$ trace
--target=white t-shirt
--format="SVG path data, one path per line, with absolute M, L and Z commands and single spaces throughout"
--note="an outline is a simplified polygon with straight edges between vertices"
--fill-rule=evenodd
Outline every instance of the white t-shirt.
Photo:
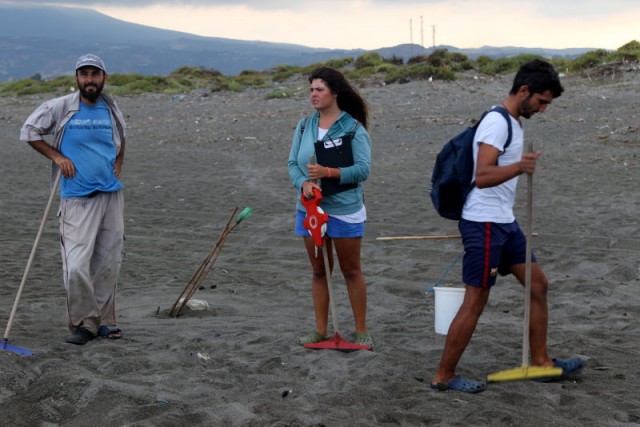
M 494 187 L 480 189 L 475 186 L 467 198 L 462 213 L 462 218 L 472 221 L 481 222 L 510 223 L 514 221 L 513 206 L 515 201 L 518 176 Z M 512 128 L 512 140 L 506 151 L 502 153 L 508 137 L 508 124 L 500 112 L 489 112 L 479 125 L 475 135 L 473 148 L 474 164 L 474 177 L 477 164 L 477 157 L 480 143 L 488 144 L 498 149 L 502 154 L 498 156 L 498 166 L 506 166 L 520 161 L 523 152 L 524 140 L 524 134 L 520 123 L 510 116 Z

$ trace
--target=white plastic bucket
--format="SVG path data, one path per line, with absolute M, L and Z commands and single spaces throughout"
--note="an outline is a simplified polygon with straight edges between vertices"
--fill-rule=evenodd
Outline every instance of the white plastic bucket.
M 435 332 L 442 335 L 447 335 L 450 324 L 456 315 L 463 301 L 465 292 L 465 288 L 455 287 L 445 287 L 438 286 L 434 287 L 435 299 Z

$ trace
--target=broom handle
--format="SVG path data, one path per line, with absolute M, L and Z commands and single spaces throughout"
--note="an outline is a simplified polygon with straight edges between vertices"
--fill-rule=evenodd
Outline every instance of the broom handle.
M 532 216 L 533 210 L 533 173 L 527 173 L 527 205 L 526 239 L 526 253 L 525 276 L 525 297 L 523 342 L 522 365 L 529 366 L 529 356 L 530 348 L 529 344 L 531 289 L 531 271 L 532 263 L 531 259 L 532 253 L 532 230 L 533 220 Z M 528 142 L 527 149 L 530 152 L 534 151 L 532 142 Z
M 12 325 L 23 290 L 34 259 L 41 236 L 43 232 L 50 209 L 61 178 L 61 171 L 58 167 L 58 171 L 54 181 L 44 213 L 27 263 L 16 297 L 4 334 L 4 341 L 8 341 L 8 339 Z

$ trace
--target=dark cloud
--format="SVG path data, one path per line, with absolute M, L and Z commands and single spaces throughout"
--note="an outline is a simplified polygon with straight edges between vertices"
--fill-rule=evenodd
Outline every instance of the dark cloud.
M 284 9 L 294 7 L 300 5 L 300 1 L 292 0 L 251 0 L 247 1 L 223 0 L 121 0 L 111 0 L 107 3 L 103 2 L 87 0 L 46 0 L 36 4 L 79 6 L 88 7 L 96 6 L 121 7 L 142 7 L 154 5 L 175 6 L 220 6 L 245 5 L 252 8 L 261 9 Z
M 244 5 L 251 8 L 260 9 L 292 9 L 304 7 L 316 7 L 322 9 L 326 9 L 328 4 L 338 5 L 347 3 L 351 0 L 325 0 L 321 2 L 309 3 L 302 2 L 299 0 L 250 0 L 246 1 L 226 0 L 115 0 L 111 0 L 107 3 L 103 2 L 88 0 L 47 0 L 37 3 L 40 5 L 44 4 L 55 5 L 71 5 L 89 7 L 93 6 L 110 7 L 141 7 L 154 5 L 177 6 L 231 6 Z M 439 3 L 446 2 L 446 0 L 368 0 L 372 5 L 409 5 L 413 4 L 418 5 L 424 5 L 430 3 Z
M 329 11 L 352 0 L 327 0 L 312 2 L 305 2 L 298 0 L 248 0 L 244 1 L 228 0 L 111 0 L 107 3 L 94 0 L 46 0 L 39 2 L 28 2 L 39 5 L 71 5 L 81 7 L 104 6 L 113 7 L 142 7 L 154 5 L 177 6 L 231 6 L 244 5 L 250 8 L 260 10 L 294 10 L 314 8 Z M 589 17 L 622 13 L 632 10 L 636 10 L 640 7 L 637 0 L 607 0 L 606 5 L 600 0 L 582 0 L 578 3 L 574 0 L 520 0 L 515 10 L 512 0 L 494 0 L 493 6 L 502 6 L 515 12 L 519 9 L 524 10 L 534 10 L 542 16 L 571 18 L 572 17 Z M 464 5 L 471 11 L 475 7 L 479 8 L 486 7 L 486 0 L 368 0 L 372 7 L 381 6 L 415 6 L 417 12 L 431 4 L 446 4 L 450 6 L 457 6 Z M 14 0 L 15 3 L 24 4 L 28 3 Z

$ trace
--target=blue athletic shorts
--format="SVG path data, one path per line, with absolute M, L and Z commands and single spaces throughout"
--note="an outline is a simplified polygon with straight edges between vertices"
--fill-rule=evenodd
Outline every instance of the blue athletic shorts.
M 365 222 L 357 223 L 348 223 L 339 219 L 329 216 L 327 227 L 326 236 L 330 238 L 362 238 L 364 235 Z M 295 230 L 295 234 L 302 236 L 310 236 L 310 233 L 304 228 L 303 223 L 304 219 L 306 216 L 306 212 L 301 211 L 297 211 Z
M 463 266 L 463 284 L 476 287 L 489 288 L 494 285 L 498 274 L 503 276 L 509 274 L 511 265 L 522 264 L 526 263 L 526 238 L 517 222 L 502 224 L 487 222 L 475 222 L 462 219 L 459 223 L 459 229 L 462 236 L 464 249 Z M 532 262 L 536 262 L 536 257 L 532 252 Z

